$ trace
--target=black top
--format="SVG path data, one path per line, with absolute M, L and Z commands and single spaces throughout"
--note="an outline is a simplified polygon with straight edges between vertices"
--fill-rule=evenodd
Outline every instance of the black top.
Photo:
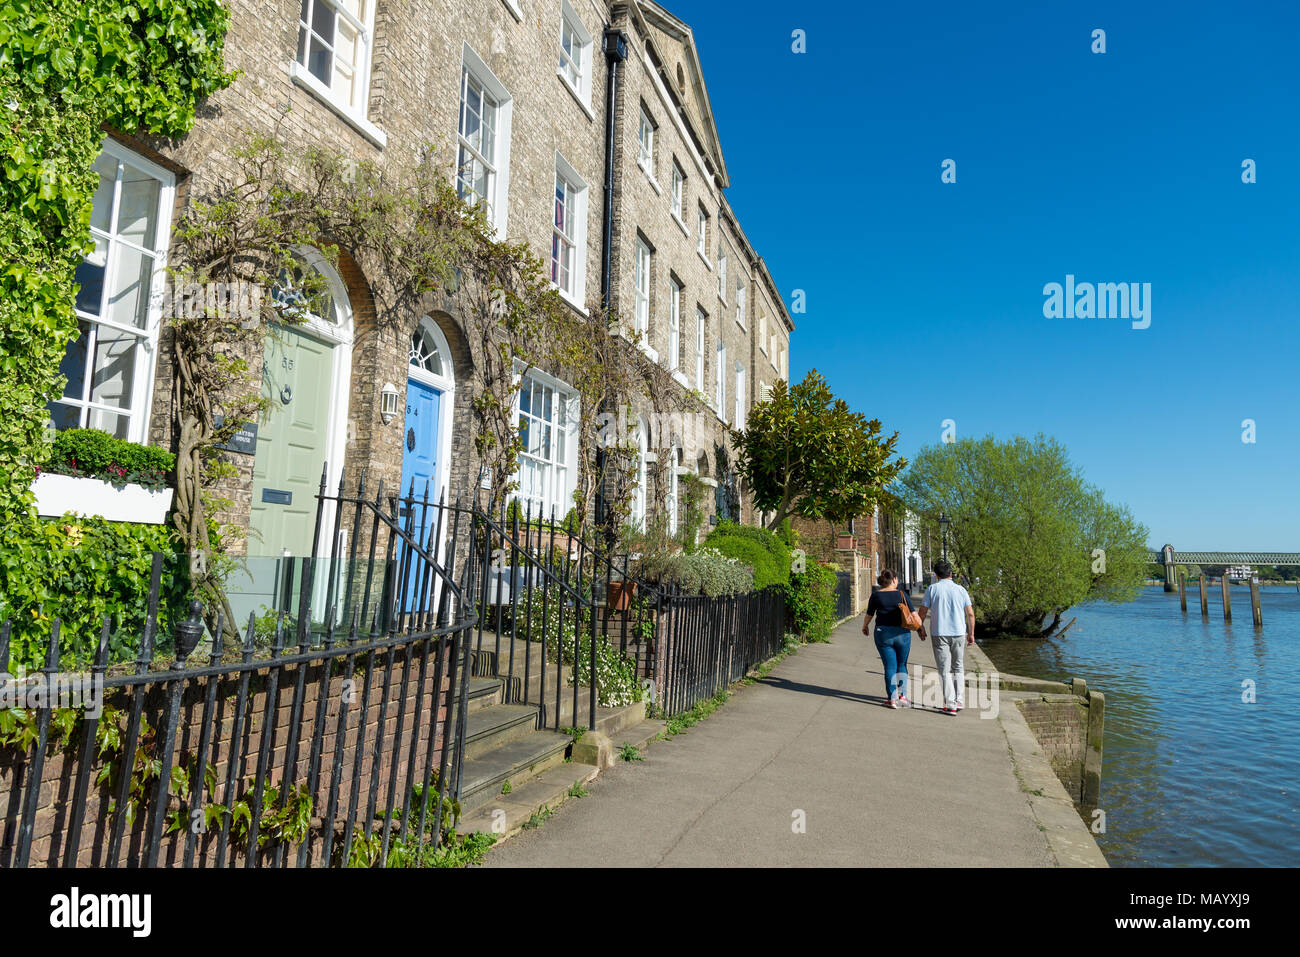
M 867 608 L 867 615 L 876 616 L 876 625 L 881 626 L 903 627 L 902 617 L 899 607 L 905 602 L 909 610 L 913 610 L 910 601 L 902 591 L 897 589 L 887 591 L 881 590 L 871 593 Z

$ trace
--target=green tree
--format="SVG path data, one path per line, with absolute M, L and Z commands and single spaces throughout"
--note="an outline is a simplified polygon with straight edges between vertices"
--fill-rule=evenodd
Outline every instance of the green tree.
M 839 525 L 870 509 L 885 486 L 895 478 L 907 462 L 893 458 L 899 433 L 886 438 L 881 433 L 881 422 L 852 411 L 844 400 L 834 397 L 824 378 L 812 369 L 801 383 L 788 387 L 784 381 L 777 381 L 768 400 L 752 406 L 744 430 L 731 432 L 737 455 L 737 472 L 751 491 L 756 508 L 774 513 L 767 527 L 775 529 L 790 515 L 823 518 Z
M 940 512 L 951 518 L 948 554 L 971 592 L 982 633 L 1018 637 L 1047 637 L 1056 631 L 1066 610 L 1086 600 L 1129 601 L 1138 595 L 1148 564 L 1147 531 L 1124 506 L 1108 503 L 1100 490 L 1086 483 L 1059 442 L 1041 435 L 1032 440 L 1020 436 L 1002 443 L 989 436 L 923 448 L 899 484 L 898 495 L 919 518 L 922 530 L 937 533 Z

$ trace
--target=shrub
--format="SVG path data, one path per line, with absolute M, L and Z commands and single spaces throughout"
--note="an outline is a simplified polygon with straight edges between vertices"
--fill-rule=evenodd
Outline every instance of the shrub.
M 754 589 L 754 574 L 748 566 L 708 546 L 703 546 L 693 553 L 657 556 L 647 560 L 642 567 L 642 573 L 663 583 L 677 585 L 686 594 L 703 594 L 709 597 L 729 596 L 746 593 Z
M 803 573 L 791 575 L 788 590 L 788 603 L 796 631 L 809 641 L 823 641 L 828 639 L 835 623 L 837 577 L 831 569 L 814 562 L 809 564 Z
M 762 588 L 773 584 L 785 587 L 788 583 L 792 566 L 790 546 L 775 533 L 766 529 L 724 521 L 708 537 L 707 544 L 732 557 L 738 558 L 753 567 L 755 575 L 755 588 Z M 764 554 L 751 560 L 750 556 L 754 556 L 753 546 L 760 548 Z
M 44 467 L 45 472 L 104 479 L 118 485 L 131 482 L 154 488 L 165 487 L 167 475 L 175 469 L 175 454 L 161 448 L 140 445 L 115 438 L 107 432 L 94 429 L 71 429 L 58 432 L 54 440 L 50 459 Z
M 60 519 L 39 520 L 28 514 L 0 531 L 0 621 L 12 621 L 10 667 L 42 668 L 54 618 L 61 619 L 60 646 L 64 663 L 83 666 L 92 660 L 106 614 L 111 617 L 110 660 L 125 660 L 137 650 L 146 617 L 152 552 L 163 552 L 162 592 L 159 604 L 159 635 L 168 635 L 172 621 L 185 617 L 188 587 L 188 561 L 176 552 L 167 527 L 66 516 Z

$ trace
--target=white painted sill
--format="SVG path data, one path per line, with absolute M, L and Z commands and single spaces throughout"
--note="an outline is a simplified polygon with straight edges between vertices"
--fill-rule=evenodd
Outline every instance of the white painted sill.
M 707 258 L 704 253 L 701 253 L 697 246 L 696 250 L 697 254 L 707 267 L 712 272 L 714 268 L 713 264 Z
M 552 282 L 552 288 L 556 289 L 562 300 L 584 317 L 590 318 L 589 311 L 585 306 L 556 284 Z
M 515 18 L 517 22 L 522 22 L 523 18 L 522 11 L 517 1 L 518 0 L 503 0 L 504 5 Z
M 336 102 L 328 88 L 295 60 L 290 62 L 290 77 L 295 84 L 309 92 L 319 101 L 347 123 L 374 145 L 381 149 L 385 148 L 387 138 L 385 132 L 367 119 L 354 113 Z
M 662 195 L 663 190 L 649 169 L 645 165 L 638 155 L 637 163 L 645 175 L 647 180 L 655 191 L 657 195 Z
M 573 97 L 579 106 L 590 121 L 594 120 L 594 113 L 589 105 L 584 99 L 580 91 L 575 88 L 563 70 L 557 66 L 556 73 L 563 85 Z
M 679 370 L 673 370 L 672 375 L 673 380 L 685 388 L 690 389 L 691 387 L 689 382 L 682 372 Z
M 684 222 L 677 213 L 670 211 L 670 216 L 681 230 L 685 236 L 689 237 L 690 233 L 688 228 Z

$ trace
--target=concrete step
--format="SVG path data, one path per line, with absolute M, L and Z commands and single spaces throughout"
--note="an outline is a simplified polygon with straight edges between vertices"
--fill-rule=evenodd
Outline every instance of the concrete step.
M 462 772 L 462 814 L 475 809 L 501 795 L 504 784 L 509 780 L 512 792 L 529 780 L 548 769 L 564 763 L 565 754 L 572 742 L 570 736 L 550 731 L 534 731 L 466 760 Z
M 491 677 L 471 677 L 468 683 L 467 714 L 502 703 L 502 684 L 499 679 Z
M 594 766 L 572 763 L 561 763 L 538 774 L 507 795 L 499 794 L 486 800 L 472 811 L 463 813 L 457 829 L 462 834 L 478 831 L 497 834 L 497 844 L 520 832 L 533 815 L 545 809 L 553 810 L 570 798 L 569 792 L 577 785 L 586 785 L 598 774 Z
M 596 730 L 613 740 L 620 734 L 627 733 L 629 729 L 644 722 L 646 718 L 646 701 L 629 705 L 616 707 L 597 707 L 597 715 Z
M 498 705 L 467 712 L 466 724 L 465 753 L 467 759 L 474 759 L 494 749 L 533 733 L 538 727 L 538 708 L 528 705 Z
M 626 744 L 630 744 L 643 751 L 652 742 L 667 728 L 667 721 L 655 719 L 647 719 L 609 736 L 616 751 Z

